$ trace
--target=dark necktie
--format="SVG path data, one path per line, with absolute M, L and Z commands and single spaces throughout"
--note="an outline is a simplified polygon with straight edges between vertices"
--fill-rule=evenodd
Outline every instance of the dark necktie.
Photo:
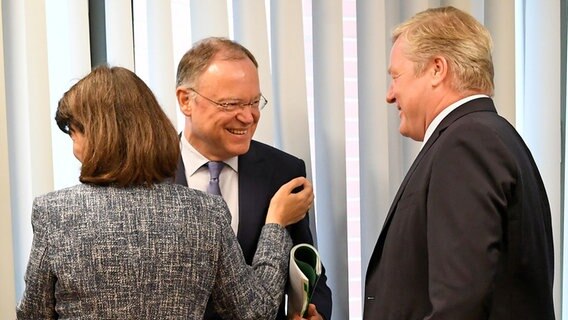
M 207 192 L 211 194 L 217 195 L 221 195 L 221 193 L 219 185 L 219 176 L 222 169 L 224 165 L 224 162 L 213 161 L 209 161 L 207 164 L 209 171 L 210 175 L 210 179 L 209 183 L 207 187 Z

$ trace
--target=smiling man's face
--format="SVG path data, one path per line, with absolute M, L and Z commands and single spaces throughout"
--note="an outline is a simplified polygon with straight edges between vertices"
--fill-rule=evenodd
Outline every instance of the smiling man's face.
M 260 111 L 256 108 L 246 107 L 231 111 L 226 111 L 204 97 L 219 103 L 239 103 L 244 104 L 257 101 L 261 95 L 259 81 L 258 70 L 250 59 L 229 60 L 215 59 L 199 78 L 194 88 L 201 96 L 190 90 L 186 90 L 187 97 L 183 101 L 181 108 L 186 117 L 186 124 L 184 132 L 185 137 L 197 151 L 210 160 L 219 161 L 246 153 L 249 147 L 260 117 Z
M 391 83 L 387 92 L 386 99 L 387 103 L 394 104 L 397 108 L 399 112 L 400 122 L 399 130 L 402 135 L 417 141 L 423 141 L 428 124 L 427 119 L 429 108 L 428 98 L 432 87 L 430 79 L 425 72 L 420 75 L 415 75 L 415 64 L 405 54 L 406 41 L 401 36 L 394 44 L 391 50 L 389 72 L 391 76 Z

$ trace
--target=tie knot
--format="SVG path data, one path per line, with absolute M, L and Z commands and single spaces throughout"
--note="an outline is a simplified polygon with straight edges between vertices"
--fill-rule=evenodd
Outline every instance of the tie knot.
M 213 179 L 218 179 L 221 171 L 225 164 L 223 163 L 225 162 L 217 161 L 209 161 L 207 164 L 210 173 L 210 177 L 213 181 Z

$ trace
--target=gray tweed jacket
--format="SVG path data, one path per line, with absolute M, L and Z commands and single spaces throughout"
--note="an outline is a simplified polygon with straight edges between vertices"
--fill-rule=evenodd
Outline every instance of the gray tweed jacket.
M 265 225 L 252 266 L 247 266 L 231 227 L 225 202 L 219 197 L 178 185 L 163 183 L 153 187 L 121 188 L 80 185 L 50 193 L 35 199 L 32 214 L 34 237 L 25 279 L 26 289 L 17 309 L 17 319 L 202 319 L 208 297 L 212 295 L 216 309 L 225 319 L 270 319 L 275 317 L 284 289 L 291 240 L 285 229 L 275 224 Z

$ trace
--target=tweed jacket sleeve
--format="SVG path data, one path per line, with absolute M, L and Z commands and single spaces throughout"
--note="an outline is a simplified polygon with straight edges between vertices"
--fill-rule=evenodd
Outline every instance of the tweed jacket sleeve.
M 276 314 L 285 283 L 289 252 L 292 242 L 286 229 L 275 224 L 265 225 L 252 267 L 246 265 L 235 235 L 231 228 L 228 209 L 222 198 L 174 184 L 161 184 L 150 188 L 127 188 L 95 187 L 83 185 L 57 191 L 35 199 L 32 212 L 33 242 L 25 278 L 26 288 L 17 310 L 17 319 L 202 319 L 208 298 L 212 295 L 219 313 L 227 319 L 271 319 Z
M 212 294 L 213 301 L 216 311 L 226 319 L 275 319 L 280 302 L 283 297 L 285 283 L 287 278 L 288 254 L 291 248 L 291 240 L 286 229 L 276 224 L 268 224 L 263 227 L 259 243 L 252 266 L 246 264 L 239 245 L 229 224 L 226 224 L 227 228 L 222 234 L 224 243 L 221 247 L 219 267 L 217 271 L 215 284 Z
M 36 200 L 34 201 L 32 215 L 32 227 L 34 235 L 27 270 L 25 275 L 26 289 L 30 294 L 26 295 L 18 309 L 17 315 L 18 319 L 57 319 L 58 317 L 55 311 L 55 294 L 56 276 L 50 271 L 49 262 L 47 257 L 48 243 L 47 237 L 48 215 L 43 213 Z

